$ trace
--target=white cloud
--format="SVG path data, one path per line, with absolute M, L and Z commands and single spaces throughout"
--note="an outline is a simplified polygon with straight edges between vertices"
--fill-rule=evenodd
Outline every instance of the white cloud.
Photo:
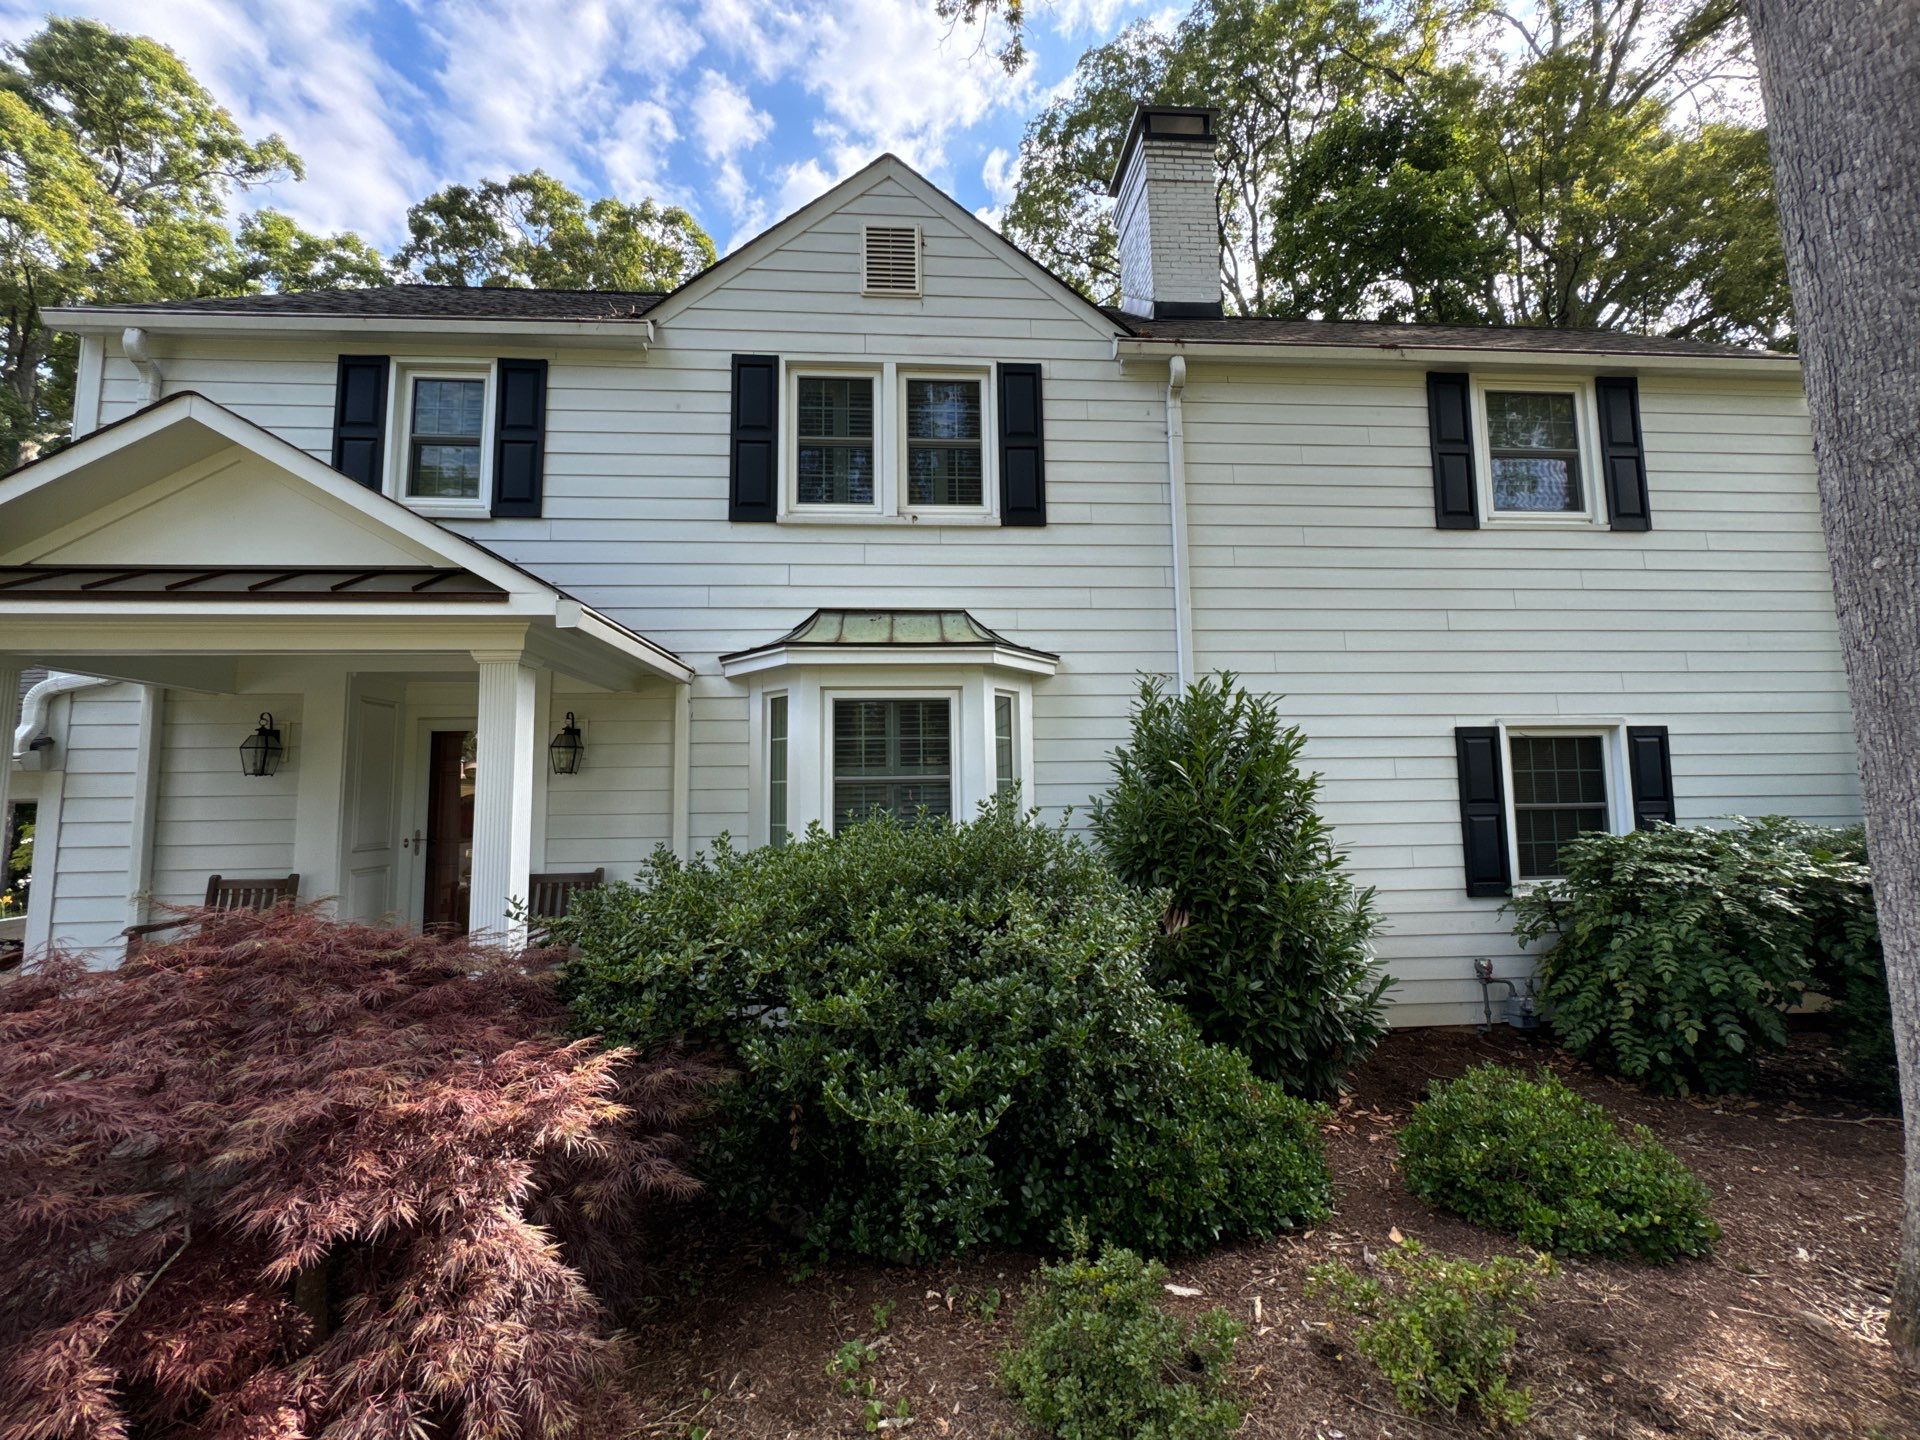
M 1011 203 L 1015 192 L 1018 169 L 1017 155 L 1006 148 L 996 146 L 986 155 L 981 168 L 981 178 L 989 196 L 989 203 L 975 210 L 976 217 L 994 229 L 1000 231 L 1006 209 Z
M 713 167 L 712 186 L 736 222 L 753 208 L 740 160 L 741 153 L 763 142 L 773 127 L 772 117 L 755 107 L 745 91 L 716 69 L 703 69 L 692 107 L 703 153 Z
M 600 164 L 613 195 L 633 203 L 646 196 L 675 200 L 674 187 L 667 177 L 669 152 L 679 133 L 670 110 L 656 100 L 630 102 L 617 112 L 599 149 Z
M 272 203 L 314 229 L 357 228 L 377 242 L 392 243 L 401 232 L 404 209 L 418 195 L 428 170 L 402 140 L 400 110 L 414 98 L 410 85 L 367 44 L 360 25 L 369 12 L 368 0 L 306 0 L 296 5 L 250 6 L 238 0 L 183 0 L 158 6 L 147 0 L 93 0 L 79 12 L 125 31 L 146 35 L 174 49 L 252 138 L 278 131 L 306 163 L 308 177 L 239 199 L 242 209 Z M 43 23 L 44 7 L 8 3 L 0 13 L 0 25 L 10 38 L 22 38 Z

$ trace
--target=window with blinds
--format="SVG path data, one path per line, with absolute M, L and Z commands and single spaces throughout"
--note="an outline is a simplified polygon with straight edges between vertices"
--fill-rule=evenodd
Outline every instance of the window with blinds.
M 913 226 L 868 225 L 864 229 L 864 292 L 869 294 L 915 296 L 921 292 L 920 230 Z
M 946 698 L 903 699 L 838 699 L 832 707 L 834 829 L 884 811 L 907 820 L 920 815 L 950 816 L 952 812 L 952 749 L 951 702 Z

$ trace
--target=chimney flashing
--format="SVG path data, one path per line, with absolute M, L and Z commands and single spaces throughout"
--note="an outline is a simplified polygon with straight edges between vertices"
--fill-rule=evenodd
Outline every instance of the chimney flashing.
M 1142 105 L 1138 106 L 1120 151 L 1109 185 L 1109 196 L 1118 196 L 1134 152 L 1144 138 L 1155 141 L 1202 145 L 1211 150 L 1217 143 L 1216 126 L 1217 110 L 1210 107 Z

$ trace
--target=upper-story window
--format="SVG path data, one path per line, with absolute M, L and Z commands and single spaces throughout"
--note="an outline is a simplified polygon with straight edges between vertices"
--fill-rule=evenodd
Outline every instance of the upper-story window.
M 868 366 L 794 363 L 786 368 L 790 431 L 783 512 L 787 518 L 993 520 L 997 506 L 995 458 L 987 437 L 993 423 L 990 372 L 986 367 L 923 367 L 892 363 Z
M 1599 519 L 1592 479 L 1599 472 L 1594 462 L 1592 388 L 1582 381 L 1552 382 L 1515 381 L 1475 378 L 1474 390 L 1483 510 L 1491 520 L 1590 522 Z
M 423 510 L 452 513 L 487 513 L 492 491 L 492 366 L 438 364 L 431 366 L 399 366 L 396 375 L 397 424 L 393 489 L 403 500 Z

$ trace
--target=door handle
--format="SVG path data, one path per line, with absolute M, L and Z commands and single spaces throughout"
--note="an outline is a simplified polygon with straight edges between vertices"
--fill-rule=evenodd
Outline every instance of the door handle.
M 410 845 L 416 855 L 422 853 L 423 845 L 423 838 L 421 832 L 416 829 L 410 840 L 404 836 L 401 842 L 401 848 L 406 849 Z

